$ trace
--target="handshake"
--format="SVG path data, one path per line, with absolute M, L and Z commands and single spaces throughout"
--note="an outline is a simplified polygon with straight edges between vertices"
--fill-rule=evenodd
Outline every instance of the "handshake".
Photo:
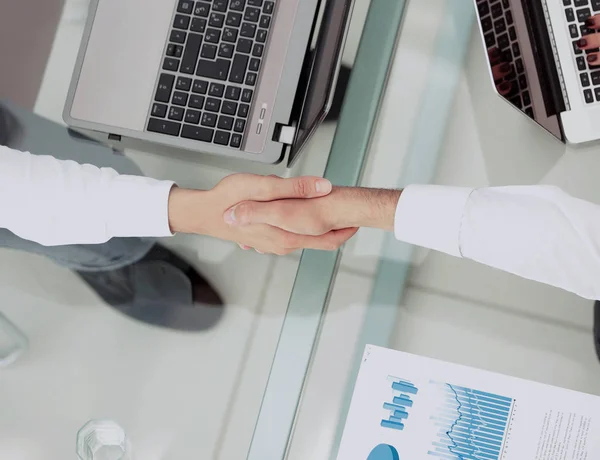
M 359 227 L 369 227 L 393 231 L 395 211 L 401 191 L 360 188 L 333 187 L 329 181 L 315 177 L 302 177 L 285 179 L 274 176 L 263 176 L 248 174 L 235 174 L 225 178 L 212 189 L 207 191 L 173 188 L 169 198 L 169 223 L 173 232 L 201 234 L 235 242 L 244 249 L 254 249 L 260 253 L 285 255 L 300 249 L 335 250 L 357 233 Z

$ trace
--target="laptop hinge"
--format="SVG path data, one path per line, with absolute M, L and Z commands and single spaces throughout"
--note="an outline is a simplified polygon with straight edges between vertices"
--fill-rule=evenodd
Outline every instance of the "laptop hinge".
M 289 126 L 277 123 L 274 132 L 273 141 L 281 143 L 287 145 L 292 145 L 294 142 L 296 134 L 296 130 L 297 130 L 295 126 Z

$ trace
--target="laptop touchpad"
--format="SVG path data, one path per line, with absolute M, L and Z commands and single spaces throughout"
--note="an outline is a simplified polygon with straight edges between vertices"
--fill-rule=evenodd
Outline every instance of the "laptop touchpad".
M 165 44 L 175 5 L 177 0 L 99 0 L 92 29 L 72 105 L 71 117 L 79 120 L 138 131 L 143 131 L 152 99 L 152 94 L 160 68 Z

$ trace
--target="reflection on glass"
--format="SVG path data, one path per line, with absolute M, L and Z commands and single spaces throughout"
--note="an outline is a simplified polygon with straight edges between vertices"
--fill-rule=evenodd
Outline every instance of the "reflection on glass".
M 91 420 L 82 427 L 77 434 L 77 455 L 82 460 L 132 460 L 130 445 L 124 431 L 119 425 L 112 421 L 108 420 Z
M 12 323 L 7 317 L 0 313 L 0 368 L 5 367 L 15 362 L 21 354 L 22 354 L 28 349 L 28 339 L 20 330 L 17 326 Z

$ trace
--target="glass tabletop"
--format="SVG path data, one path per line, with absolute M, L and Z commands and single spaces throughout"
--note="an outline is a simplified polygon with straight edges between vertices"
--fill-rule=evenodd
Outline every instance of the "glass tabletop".
M 329 460 L 335 459 L 365 345 L 372 344 L 594 394 L 600 394 L 600 367 L 592 339 L 593 303 L 566 292 L 460 259 L 397 242 L 391 234 L 364 228 L 337 254 L 310 252 L 303 253 L 253 441 L 250 459 L 275 458 Z M 398 3 L 373 1 L 337 133 L 325 174 L 337 185 L 400 189 L 408 184 L 421 183 L 477 187 L 509 185 L 553 184 L 579 197 L 597 201 L 600 191 L 596 177 L 600 164 L 597 145 L 575 148 L 564 146 L 496 95 L 489 76 L 487 57 L 476 23 L 473 2 L 425 0 Z M 397 19 L 400 24 L 396 48 L 387 43 L 381 31 L 391 28 Z M 369 60 L 393 52 L 390 72 Z M 359 109 L 376 108 L 371 114 Z M 359 153 L 351 161 L 349 152 Z M 269 432 L 279 435 L 269 440 Z

